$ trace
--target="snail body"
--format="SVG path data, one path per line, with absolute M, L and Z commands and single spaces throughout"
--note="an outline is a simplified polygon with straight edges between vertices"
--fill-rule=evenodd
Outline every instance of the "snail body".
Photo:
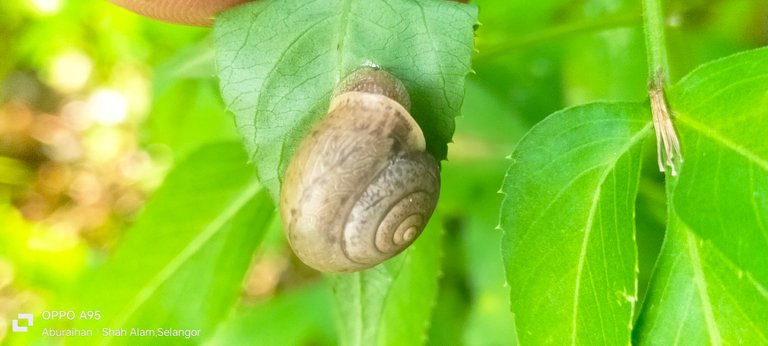
M 408 94 L 400 81 L 386 72 L 371 68 L 365 68 L 354 73 L 343 82 L 332 99 L 328 114 L 303 140 L 287 169 L 280 196 L 281 216 L 290 245 L 299 258 L 308 265 L 320 271 L 333 272 L 356 271 L 372 267 L 401 252 L 419 236 L 435 208 L 439 193 L 439 169 L 436 160 L 426 152 L 425 140 L 421 129 L 408 112 L 410 105 Z

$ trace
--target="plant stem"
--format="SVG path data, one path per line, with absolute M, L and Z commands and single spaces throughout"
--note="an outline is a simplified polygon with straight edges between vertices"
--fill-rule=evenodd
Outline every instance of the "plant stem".
M 664 18 L 661 0 L 642 0 L 644 28 L 648 65 L 648 70 L 649 80 L 653 81 L 660 70 L 664 75 L 664 84 L 667 83 L 666 75 L 669 71 L 664 28 Z
M 677 163 L 682 161 L 681 147 L 671 119 L 664 92 L 664 88 L 668 81 L 667 74 L 669 70 L 664 29 L 664 19 L 661 0 L 643 0 L 644 29 L 647 54 L 649 80 L 648 85 L 653 121 L 657 142 L 657 158 L 660 172 L 665 172 L 665 167 L 670 166 L 672 176 L 677 175 Z

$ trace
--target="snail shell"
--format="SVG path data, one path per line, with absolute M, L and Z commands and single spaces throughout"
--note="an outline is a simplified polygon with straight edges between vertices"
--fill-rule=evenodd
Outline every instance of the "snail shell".
M 404 85 L 389 73 L 372 68 L 365 68 L 355 72 L 342 82 L 331 102 L 328 114 L 303 140 L 287 169 L 280 196 L 281 215 L 289 243 L 298 257 L 306 264 L 320 271 L 333 272 L 356 271 L 372 267 L 403 251 L 419 236 L 435 208 L 439 193 L 439 169 L 436 160 L 425 151 L 425 140 L 421 129 L 408 112 L 410 101 Z

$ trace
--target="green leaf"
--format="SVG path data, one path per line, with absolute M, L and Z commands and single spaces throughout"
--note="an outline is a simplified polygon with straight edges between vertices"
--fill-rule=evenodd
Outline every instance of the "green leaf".
M 392 73 L 403 81 L 410 94 L 412 102 L 411 113 L 424 131 L 428 151 L 439 160 L 446 158 L 446 145 L 451 139 L 454 128 L 453 118 L 459 114 L 464 90 L 464 78 L 469 73 L 476 11 L 474 6 L 441 0 L 414 1 L 410 0 L 269 0 L 250 3 L 225 12 L 217 17 L 214 27 L 216 58 L 223 97 L 229 109 L 233 112 L 251 158 L 256 164 L 259 177 L 276 200 L 283 173 L 300 141 L 314 123 L 321 119 L 327 111 L 333 89 L 341 79 L 361 66 L 375 64 Z
M 437 297 L 437 290 L 440 265 L 441 230 L 439 224 L 433 221 L 429 224 L 422 234 L 406 251 L 383 264 L 367 270 L 355 273 L 330 275 L 335 296 L 338 313 L 341 345 L 416 345 L 424 342 L 434 302 Z M 433 215 L 433 220 L 439 220 L 438 215 Z
M 667 235 L 638 323 L 636 337 L 641 343 L 664 344 L 682 340 L 703 344 L 767 344 L 768 340 L 768 259 L 764 254 L 768 244 L 768 120 L 768 49 L 764 48 L 729 57 L 700 67 L 678 83 L 668 93 L 685 160 L 676 179 L 672 179 L 667 189 L 671 204 Z
M 327 285 L 316 285 L 294 291 L 282 292 L 266 302 L 257 306 L 239 311 L 230 319 L 224 322 L 217 331 L 214 337 L 206 342 L 207 345 L 244 345 L 257 343 L 262 346 L 274 345 L 278 346 L 295 345 L 334 345 L 338 343 L 335 339 L 334 321 L 331 291 Z
M 174 153 L 176 158 L 182 158 L 205 144 L 223 141 L 235 140 L 239 138 L 237 131 L 233 124 L 232 116 L 225 111 L 215 78 L 214 51 L 209 38 L 183 49 L 156 69 L 152 84 L 153 91 L 151 111 L 143 127 L 142 136 L 143 142 L 151 144 L 161 143 L 168 146 Z
M 210 145 L 193 154 L 171 171 L 163 184 L 107 263 L 94 275 L 86 278 L 77 296 L 84 299 L 76 304 L 77 309 L 101 310 L 102 321 L 78 321 L 82 326 L 95 329 L 98 336 L 101 330 L 92 327 L 98 322 L 102 327 L 131 329 L 136 328 L 149 329 L 166 328 L 199 329 L 201 337 L 210 336 L 216 323 L 224 317 L 239 296 L 243 278 L 255 251 L 273 215 L 273 210 L 267 191 L 259 184 L 248 167 L 245 153 L 236 142 Z M 106 337 L 104 343 L 127 344 L 176 344 L 184 338 Z
M 648 107 L 631 103 L 596 103 L 564 110 L 552 115 L 532 129 L 520 142 L 511 157 L 513 162 L 506 176 L 502 192 L 506 195 L 501 207 L 502 248 L 520 343 L 630 344 L 631 324 L 636 297 L 636 250 L 634 242 L 634 203 L 639 179 L 642 143 L 652 132 Z
M 171 148 L 177 158 L 182 158 L 204 145 L 225 140 L 237 140 L 238 136 L 230 115 L 223 110 L 223 105 L 212 79 L 176 79 L 170 85 L 157 95 L 146 123 L 144 140 L 152 144 L 161 143 Z

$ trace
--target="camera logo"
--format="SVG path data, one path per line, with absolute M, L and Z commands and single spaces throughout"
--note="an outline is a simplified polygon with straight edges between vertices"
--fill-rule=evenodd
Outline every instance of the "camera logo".
M 21 313 L 23 314 L 18 314 L 17 319 L 12 320 L 12 332 L 27 332 L 29 326 L 33 326 L 34 322 L 33 315 L 28 313 Z M 19 321 L 26 321 L 26 323 L 19 324 Z

